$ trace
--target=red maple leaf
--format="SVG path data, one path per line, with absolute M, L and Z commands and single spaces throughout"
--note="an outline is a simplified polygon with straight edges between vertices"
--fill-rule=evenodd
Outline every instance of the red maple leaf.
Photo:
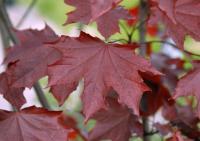
M 93 118 L 98 121 L 97 122 L 97 123 L 92 131 L 89 135 L 89 140 L 92 141 L 98 141 L 104 139 L 109 139 L 113 141 L 126 141 L 131 137 L 131 133 L 136 133 L 137 131 L 137 135 L 143 135 L 143 130 L 142 125 L 138 120 L 129 110 L 129 109 L 119 104 L 116 99 L 112 98 L 107 99 L 107 100 L 109 104 L 108 109 L 104 110 L 101 110 L 95 114 Z
M 128 19 L 130 15 L 129 15 L 128 11 L 125 10 L 121 7 L 115 7 L 121 0 L 76 0 L 65 0 L 66 4 L 68 4 L 72 5 L 76 7 L 76 10 L 68 14 L 68 19 L 66 23 L 70 23 L 79 22 L 86 24 L 95 21 L 97 22 L 98 28 L 100 32 L 103 36 L 107 38 L 114 33 L 115 33 L 119 31 L 118 22 L 119 19 Z
M 65 0 L 65 3 L 68 4 L 72 5 L 76 7 L 76 10 L 68 14 L 68 22 L 78 22 L 76 21 L 82 22 L 86 24 L 87 24 L 92 21 L 96 20 L 96 19 L 104 14 L 110 10 L 122 0 L 80 0 Z
M 200 66 L 199 62 L 195 62 L 194 65 L 194 69 L 186 75 L 179 80 L 178 85 L 177 85 L 174 98 L 176 99 L 178 97 L 183 96 L 187 96 L 192 95 L 196 97 L 199 102 L 200 96 L 199 86 L 200 76 Z M 197 110 L 197 114 L 199 118 L 200 116 L 200 105 L 198 101 Z
M 18 112 L 10 112 L 1 110 L 0 113 L 0 139 L 3 141 L 9 141 L 13 140 L 18 141 L 53 141 L 51 140 L 57 141 L 55 140 L 61 141 L 65 141 L 67 140 L 68 130 L 63 128 L 58 122 L 58 118 L 60 114 L 60 112 L 51 112 L 41 108 L 30 107 Z
M 157 126 L 160 131 L 163 132 L 162 129 L 164 127 L 166 129 L 165 127 L 171 127 L 169 128 L 168 128 L 168 132 L 171 132 L 173 128 L 172 129 L 172 125 L 177 127 L 184 135 L 190 138 L 195 140 L 196 138 L 197 140 L 200 135 L 200 133 L 197 124 L 199 123 L 199 119 L 195 114 L 193 109 L 191 106 L 191 105 L 184 106 L 180 106 L 177 104 L 170 104 L 170 105 L 166 103 L 163 108 L 162 113 L 164 117 L 165 118 L 170 121 L 170 124 L 164 125 L 160 125 L 160 127 Z M 167 132 L 165 131 L 164 131 L 165 133 Z
M 128 11 L 124 10 L 122 7 L 118 7 L 116 8 L 111 10 L 106 13 L 100 17 L 96 19 L 96 20 L 98 27 L 99 30 L 102 35 L 106 38 L 107 38 L 111 35 L 119 31 L 119 28 L 118 23 L 119 19 L 129 19 L 129 15 Z
M 4 98 L 12 104 L 16 109 L 20 109 L 23 104 L 27 102 L 26 101 L 24 95 L 23 96 L 24 87 L 18 88 L 13 87 L 11 84 L 11 78 L 9 74 L 9 72 L 11 68 L 10 68 L 6 70 L 8 71 L 1 74 L 0 75 L 0 94 L 2 94 Z
M 13 68 L 12 75 L 12 80 L 13 86 L 18 87 L 32 87 L 34 83 L 38 81 L 41 77 L 45 76 L 47 72 L 47 66 L 52 64 L 59 60 L 61 57 L 61 53 L 55 49 L 51 48 L 44 47 L 45 42 L 50 42 L 54 41 L 58 38 L 52 30 L 47 26 L 44 30 L 40 31 L 36 30 L 32 30 L 16 31 L 17 35 L 20 40 L 20 44 L 15 46 L 9 52 L 5 60 L 5 63 L 8 64 L 15 62 L 16 62 L 16 66 Z
M 59 105 L 61 106 L 72 92 L 76 89 L 76 87 L 78 84 L 78 82 L 75 82 L 71 84 L 64 84 L 51 86 L 51 87 L 50 91 L 58 101 Z
M 51 66 L 50 65 L 48 71 L 49 81 L 50 79 L 49 86 L 64 84 L 64 85 L 75 86 L 81 78 L 84 78 L 84 91 L 82 97 L 84 105 L 84 112 L 87 119 L 94 113 L 103 107 L 104 107 L 104 100 L 111 87 L 119 94 L 119 102 L 126 105 L 130 108 L 134 110 L 135 114 L 139 115 L 139 105 L 141 97 L 143 92 L 149 90 L 147 86 L 143 82 L 143 80 L 139 74 L 139 71 L 145 72 L 149 72 L 155 75 L 160 75 L 160 73 L 153 68 L 148 61 L 134 54 L 133 49 L 137 45 L 133 45 L 132 49 L 130 46 L 114 44 L 107 44 L 96 38 L 94 38 L 86 34 L 82 33 L 79 38 L 72 38 L 63 36 L 59 42 L 53 44 L 49 44 L 49 48 L 54 48 L 60 50 L 63 54 L 62 60 Z
M 168 36 L 172 38 L 178 46 L 179 48 L 183 48 L 185 36 L 188 35 L 192 36 L 195 40 L 200 40 L 200 30 L 196 30 L 200 28 L 200 1 L 194 0 L 152 0 L 153 2 L 151 9 L 152 14 L 150 20 L 151 23 L 158 23 L 159 21 L 165 24 L 166 28 L 166 32 Z

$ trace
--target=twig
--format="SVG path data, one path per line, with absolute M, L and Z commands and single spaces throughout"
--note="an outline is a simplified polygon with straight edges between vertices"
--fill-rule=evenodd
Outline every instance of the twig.
M 12 30 L 14 29 L 9 17 L 7 12 L 5 8 L 4 0 L 0 0 L 0 16 L 3 24 L 9 36 L 9 37 L 13 43 L 13 44 L 18 45 L 20 42 L 15 34 L 16 33 Z M 34 86 L 35 91 L 36 90 L 37 97 L 38 95 L 39 100 L 44 108 L 50 109 L 50 106 L 44 95 L 44 93 L 42 89 L 39 84 L 40 83 L 36 83 Z
M 9 40 L 10 42 L 9 36 L 5 27 L 2 21 L 2 19 L 0 16 L 0 31 L 3 45 L 3 47 L 9 47 L 10 43 Z
M 37 1 L 38 0 L 32 0 L 30 4 L 26 10 L 23 15 L 20 19 L 16 26 L 16 28 L 19 28 L 25 20 L 32 10 L 35 5 Z
M 125 27 L 121 21 L 120 20 L 119 24 L 124 31 L 129 38 L 129 32 L 126 27 Z
M 179 48 L 174 44 L 170 42 L 161 40 L 154 40 L 152 41 L 144 42 L 140 42 L 140 45 L 145 44 L 152 43 L 156 43 L 167 44 L 177 49 Z
M 146 21 L 148 15 L 147 15 L 149 10 L 148 9 L 148 0 L 140 0 L 140 8 L 139 21 Z M 140 41 L 138 42 L 143 43 L 146 41 L 146 22 L 141 22 L 140 26 L 139 27 Z M 146 50 L 147 46 L 144 44 L 142 45 L 141 46 L 140 51 L 140 55 L 144 57 L 146 56 Z
M 139 24 L 134 26 L 131 31 L 129 35 L 128 34 L 129 42 L 130 43 L 132 43 L 132 37 L 135 31 L 140 28 L 140 25 L 141 27 L 144 23 L 145 25 L 146 19 L 143 19 L 143 21 L 140 21 Z
M 5 3 L 4 3 L 5 1 L 4 0 L 0 0 L 0 15 L 3 25 L 4 23 L 5 29 L 6 29 L 8 34 L 9 34 L 9 36 L 14 44 L 19 44 L 19 42 L 15 35 L 15 34 L 13 30 L 13 26 L 11 22 L 7 12 L 5 8 Z
M 116 39 L 118 40 L 114 40 L 107 42 L 110 43 L 123 42 L 127 43 L 129 42 L 125 39 Z
M 34 88 L 37 94 L 39 100 L 43 107 L 45 107 L 47 109 L 51 110 L 51 108 L 48 102 L 42 89 L 39 83 L 37 81 L 34 85 Z
M 143 44 L 154 43 L 158 43 L 167 44 L 176 49 L 180 51 L 188 58 L 190 62 L 192 62 L 192 58 L 191 55 L 198 56 L 200 56 L 200 55 L 193 53 L 191 53 L 185 50 L 178 48 L 177 45 L 174 44 L 170 42 L 161 40 L 155 40 L 146 42 L 142 43 L 139 44 Z

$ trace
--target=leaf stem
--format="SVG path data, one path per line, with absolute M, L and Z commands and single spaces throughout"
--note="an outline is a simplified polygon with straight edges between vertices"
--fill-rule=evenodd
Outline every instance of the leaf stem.
M 148 0 L 140 0 L 140 8 L 139 17 L 139 21 L 142 21 L 140 22 L 139 31 L 139 35 L 140 39 L 139 41 L 140 43 L 144 43 L 146 40 L 146 22 L 142 22 L 145 21 L 146 21 L 148 14 L 149 9 L 148 8 Z M 146 50 L 147 46 L 144 44 L 142 44 L 140 50 L 140 55 L 144 57 L 146 56 Z
M 37 1 L 38 0 L 32 0 L 30 4 L 26 10 L 23 15 L 20 19 L 16 26 L 16 28 L 19 28 L 25 20 L 32 10 L 35 5 Z

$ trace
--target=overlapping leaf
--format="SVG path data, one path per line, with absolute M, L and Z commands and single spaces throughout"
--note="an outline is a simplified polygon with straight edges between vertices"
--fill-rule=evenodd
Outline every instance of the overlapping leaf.
M 51 42 L 57 39 L 57 37 L 53 31 L 47 26 L 44 30 L 40 31 L 36 30 L 32 30 L 16 31 L 17 35 L 20 40 L 20 44 L 15 46 L 9 52 L 7 56 L 5 61 L 7 64 L 11 63 L 16 62 L 16 65 L 12 72 L 12 82 L 15 87 L 32 87 L 35 82 L 42 77 L 46 75 L 47 71 L 47 66 L 52 64 L 59 60 L 61 57 L 61 53 L 58 51 L 52 48 L 48 48 L 43 46 L 45 42 Z
M 62 141 L 66 141 L 67 139 L 68 130 L 63 128 L 58 122 L 58 117 L 60 114 L 60 112 L 51 112 L 41 108 L 30 107 L 28 108 L 23 110 L 19 112 L 16 112 L 0 111 L 0 139 L 3 141 L 9 141 L 13 140 L 18 141 L 53 141 L 57 140 Z
M 182 96 L 187 96 L 192 95 L 196 97 L 198 101 L 197 110 L 196 108 L 197 112 L 196 112 L 199 118 L 200 116 L 200 106 L 199 102 L 200 98 L 199 83 L 200 79 L 200 67 L 199 62 L 195 62 L 197 63 L 194 63 L 194 67 L 196 67 L 190 72 L 182 78 L 181 79 L 178 83 L 175 93 L 174 99 L 175 98 Z
M 200 134 L 197 124 L 199 123 L 199 119 L 195 114 L 193 109 L 191 106 L 191 105 L 184 106 L 180 106 L 175 104 L 168 105 L 170 104 L 165 104 L 162 113 L 163 111 L 163 116 L 168 120 L 175 126 L 177 126 L 180 131 L 186 136 L 194 140 L 199 138 Z M 168 125 L 163 125 L 157 126 L 162 133 L 163 128 L 162 130 L 163 126 L 166 129 L 165 127 L 167 127 L 168 133 L 173 131 L 171 124 L 166 124 Z M 165 130 L 164 132 L 166 133 Z
M 87 24 L 92 21 L 96 20 L 96 19 L 104 14 L 110 10 L 114 7 L 114 5 L 118 4 L 121 0 L 81 0 L 83 1 L 75 0 L 65 0 L 65 3 L 76 7 L 76 10 L 74 12 L 70 13 L 68 18 L 68 22 L 78 22 L 76 21 L 82 22 L 86 24 Z
M 137 133 L 137 135 L 143 135 L 143 130 L 142 125 L 138 120 L 126 107 L 122 106 L 113 98 L 110 98 L 106 101 L 108 101 L 109 105 L 108 109 L 104 110 L 101 110 L 95 114 L 94 119 L 98 120 L 97 121 L 97 125 L 96 123 L 95 127 L 89 135 L 89 140 L 92 141 L 99 141 L 105 139 L 109 139 L 113 141 L 128 141 L 131 136 L 132 133 Z
M 75 90 L 77 85 L 78 85 L 78 81 L 77 83 L 75 82 L 72 84 L 64 84 L 51 86 L 50 92 L 52 92 L 52 93 L 57 100 L 58 100 L 60 106 L 61 105 L 62 105 L 71 93 Z
M 81 22 L 82 23 L 87 24 L 91 22 L 96 21 L 98 26 L 98 28 L 102 35 L 106 37 L 106 38 L 110 36 L 112 34 L 119 31 L 118 22 L 119 19 L 126 19 L 130 18 L 129 15 L 128 11 L 125 10 L 121 7 L 119 7 L 115 8 L 115 4 L 116 6 L 121 0 L 76 0 L 65 0 L 66 4 L 68 4 L 72 5 L 76 7 L 76 10 L 68 14 L 69 17 L 68 18 L 67 23 Z
M 141 106 L 141 114 L 144 116 L 152 115 L 155 114 L 160 107 L 164 105 L 164 103 L 170 102 L 172 101 L 168 101 L 171 97 L 168 90 L 161 84 L 161 81 L 158 83 L 153 82 L 148 80 L 146 80 L 145 83 L 150 87 L 152 91 L 145 92 L 142 99 Z
M 26 103 L 25 97 L 23 95 L 24 88 L 22 87 L 23 88 L 18 88 L 12 87 L 10 83 L 11 79 L 8 73 L 5 72 L 5 73 L 0 74 L 0 94 L 2 94 L 4 98 L 10 102 L 16 109 L 20 109 L 23 104 Z
M 154 75 L 159 75 L 160 73 L 153 68 L 148 61 L 134 54 L 132 48 L 135 48 L 136 45 L 132 45 L 133 47 L 114 44 L 106 44 L 98 39 L 83 33 L 82 32 L 79 38 L 62 37 L 61 40 L 56 43 L 48 45 L 51 48 L 55 48 L 59 50 L 63 53 L 63 59 L 55 64 L 49 67 L 48 73 L 50 80 L 49 85 L 51 86 L 63 84 L 68 85 L 73 85 L 77 83 L 81 78 L 84 78 L 84 92 L 82 96 L 83 101 L 84 105 L 84 112 L 87 118 L 100 109 L 105 106 L 104 101 L 106 95 L 108 91 L 112 88 L 119 94 L 119 100 L 121 104 L 125 104 L 130 108 L 134 110 L 135 114 L 139 115 L 139 105 L 141 97 L 143 92 L 149 90 L 147 86 L 143 82 L 142 78 L 139 74 L 139 71 L 148 72 Z
M 200 28 L 200 1 L 196 0 L 167 0 L 169 1 L 163 0 L 153 0 L 151 10 L 152 13 L 151 18 L 151 22 L 157 23 L 159 21 L 165 24 L 166 30 L 167 35 L 173 39 L 178 46 L 179 48 L 183 48 L 184 40 L 186 35 L 188 35 L 192 36 L 195 40 L 200 40 L 200 30 L 196 30 Z

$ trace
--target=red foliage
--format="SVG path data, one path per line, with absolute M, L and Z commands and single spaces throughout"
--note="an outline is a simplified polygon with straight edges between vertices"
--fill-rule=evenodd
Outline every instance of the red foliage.
M 198 105 L 196 109 L 196 114 L 199 118 L 200 116 L 200 106 L 199 102 L 200 96 L 199 87 L 198 83 L 200 79 L 199 77 L 199 73 L 200 67 L 199 62 L 195 62 L 194 67 L 194 69 L 193 70 L 183 77 L 181 79 L 178 83 L 175 93 L 174 99 L 175 98 L 182 96 L 187 96 L 192 95 L 196 97 L 198 101 Z
M 195 40 L 200 40 L 200 31 L 196 29 L 198 29 L 200 25 L 199 26 L 200 18 L 200 1 L 192 0 L 152 0 L 152 4 L 151 11 L 152 13 L 150 19 L 152 24 L 153 23 L 158 23 L 158 21 L 165 24 L 166 28 L 166 34 L 171 37 L 176 43 L 179 48 L 183 48 L 184 40 L 186 35 L 188 35 L 192 36 Z
M 154 69 L 146 60 L 136 55 L 132 52 L 132 48 L 136 48 L 130 46 L 114 44 L 106 44 L 100 40 L 92 37 L 84 33 L 81 33 L 80 37 L 76 38 L 62 37 L 61 40 L 56 43 L 49 45 L 48 44 L 49 48 L 53 48 L 57 49 L 63 53 L 63 59 L 55 64 L 50 66 L 48 70 L 49 80 L 49 86 L 64 84 L 76 87 L 75 83 L 76 83 L 83 77 L 85 81 L 85 86 L 82 98 L 84 106 L 83 110 L 85 115 L 87 119 L 97 111 L 105 106 L 104 99 L 111 87 L 118 93 L 120 103 L 126 105 L 134 111 L 136 115 L 139 115 L 139 105 L 141 97 L 143 92 L 149 90 L 145 84 L 144 84 L 142 79 L 138 72 L 138 71 L 151 73 L 155 75 L 159 75 L 160 73 Z M 130 100 L 134 98 L 134 101 Z
M 127 108 L 117 103 L 116 99 L 112 98 L 108 98 L 107 100 L 109 105 L 108 109 L 104 110 L 101 110 L 96 113 L 93 118 L 97 119 L 97 123 L 95 127 L 91 133 L 89 135 L 89 140 L 92 141 L 98 141 L 104 139 L 110 139 L 114 141 L 124 141 L 128 140 L 131 136 L 132 133 L 136 133 L 141 136 L 143 133 L 142 125 L 143 124 L 139 123 L 138 118 L 131 113 L 130 112 Z
M 116 7 L 116 4 L 120 2 L 122 0 L 81 0 L 83 1 L 77 0 L 65 0 L 66 4 L 69 4 L 74 6 L 77 8 L 76 10 L 69 13 L 69 17 L 68 18 L 67 23 L 80 22 L 86 24 L 95 21 L 97 22 L 98 28 L 102 35 L 106 37 L 104 38 L 107 38 L 114 33 L 119 31 L 118 22 L 119 19 L 128 19 L 129 17 L 128 11 L 125 10 L 121 7 Z
M 185 36 L 189 35 L 195 39 L 200 41 L 200 1 L 196 0 L 150 0 L 148 4 L 149 11 L 148 18 L 143 21 L 139 21 L 141 12 L 137 6 L 128 11 L 119 5 L 122 0 L 65 0 L 65 3 L 74 6 L 75 10 L 68 13 L 68 19 L 66 23 L 73 23 L 78 22 L 84 24 L 88 24 L 96 21 L 99 32 L 107 39 L 103 41 L 81 31 L 79 37 L 58 36 L 47 26 L 41 31 L 29 29 L 20 31 L 16 30 L 14 31 L 20 43 L 8 50 L 4 63 L 7 66 L 6 71 L 0 74 L 0 94 L 11 103 L 16 111 L 11 112 L 0 110 L 0 140 L 5 141 L 9 141 L 13 140 L 20 141 L 58 141 L 75 140 L 80 137 L 85 141 L 99 141 L 102 139 L 110 139 L 114 141 L 127 141 L 134 134 L 140 137 L 154 133 L 146 133 L 143 129 L 142 117 L 150 116 L 154 116 L 158 110 L 162 109 L 162 116 L 170 122 L 164 125 L 157 123 L 152 123 L 157 131 L 164 136 L 171 132 L 171 137 L 166 140 L 170 141 L 199 140 L 200 133 L 197 126 L 200 116 L 200 108 L 199 104 L 200 96 L 198 85 L 200 80 L 199 61 L 193 63 L 193 70 L 188 73 L 184 67 L 185 59 L 174 58 L 162 53 L 155 54 L 150 47 L 144 59 L 137 53 L 145 43 L 141 43 L 128 41 L 128 44 L 111 43 L 108 37 L 119 31 L 118 21 L 122 19 L 127 20 L 130 26 L 140 32 L 144 32 L 144 36 L 148 35 L 153 36 L 160 36 L 158 24 L 165 24 L 165 37 L 170 37 L 174 40 L 181 53 L 184 43 Z M 26 101 L 22 93 L 26 87 L 30 88 L 40 79 L 45 76 L 48 76 L 50 90 L 61 106 L 72 92 L 76 89 L 80 80 L 84 80 L 84 90 L 81 96 L 83 104 L 83 112 L 86 122 L 93 117 L 97 122 L 92 131 L 88 132 L 84 129 L 79 129 L 79 122 L 73 118 L 55 111 L 48 111 L 43 108 L 29 107 L 25 109 L 20 108 Z M 194 112 L 191 100 L 186 107 L 177 106 L 175 99 L 181 96 L 195 95 L 198 104 Z M 130 41 L 133 35 L 127 35 Z M 168 45 L 172 45 L 164 41 L 160 41 Z M 143 22 L 145 30 L 141 29 Z M 179 79 L 184 72 L 185 76 Z M 192 59 L 191 54 L 186 55 Z M 151 45 L 151 41 L 145 45 Z
M 58 140 L 63 141 L 67 140 L 67 138 L 68 130 L 63 128 L 57 121 L 59 116 L 60 116 L 60 112 L 51 112 L 41 108 L 31 107 L 29 107 L 29 108 L 21 110 L 20 112 L 16 112 L 0 111 L 0 136 L 2 141 L 12 141 L 10 140 L 21 141 L 25 140 L 28 141 L 43 141 L 43 140 L 47 141 Z

